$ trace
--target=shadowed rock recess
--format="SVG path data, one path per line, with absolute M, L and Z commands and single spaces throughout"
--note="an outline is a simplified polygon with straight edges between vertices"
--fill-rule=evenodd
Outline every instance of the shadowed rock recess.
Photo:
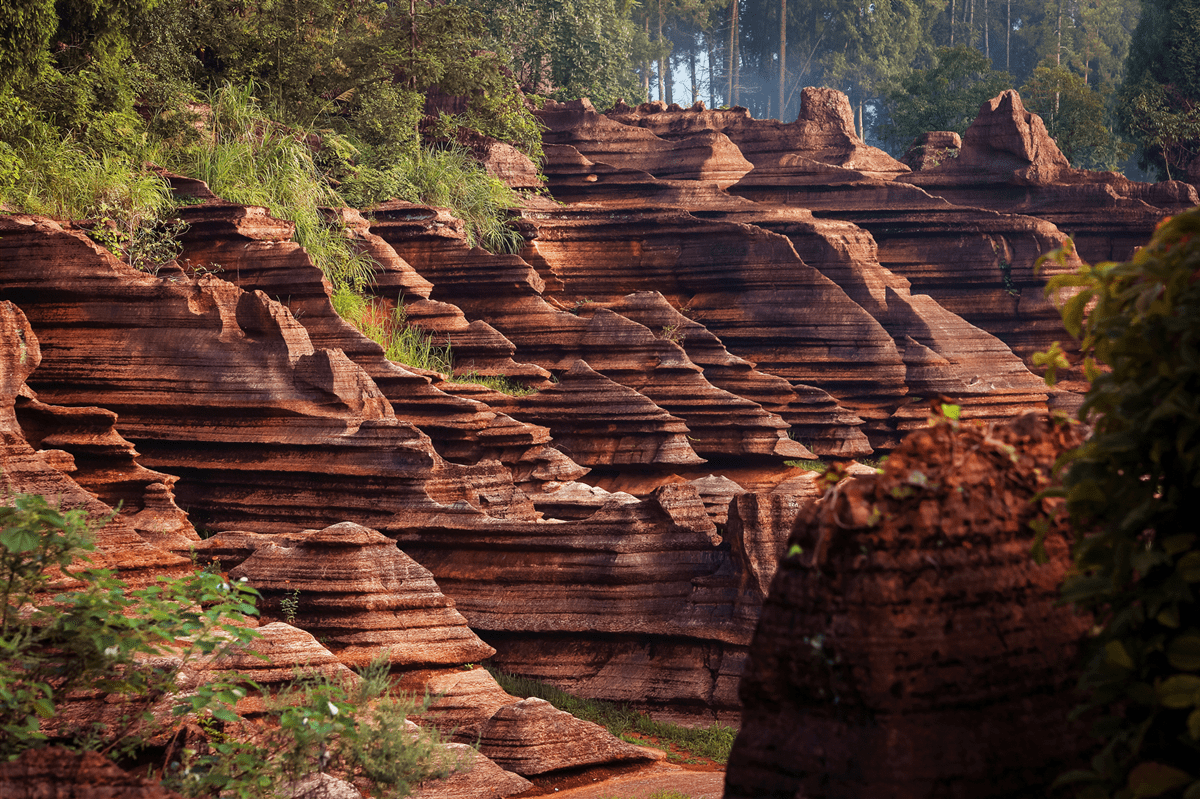
M 762 775 L 775 768 L 759 756 L 791 741 L 800 747 L 778 755 L 788 777 L 746 777 L 744 795 L 856 795 L 837 786 L 862 784 L 882 795 L 936 796 L 930 785 L 968 785 L 980 795 L 1018 795 L 1006 766 L 981 772 L 967 762 L 985 746 L 1025 753 L 1017 725 L 978 722 L 980 708 L 1048 730 L 1048 703 L 1070 680 L 1045 664 L 1067 655 L 1079 624 L 1049 606 L 1062 551 L 1041 571 L 1023 561 L 1024 499 L 1001 441 L 1027 433 L 996 433 L 936 480 L 910 453 L 941 433 L 921 432 L 894 458 L 945 487 L 959 478 L 997 503 L 995 518 L 940 517 L 947 495 L 913 506 L 910 524 L 865 525 L 844 502 L 892 478 L 858 477 L 816 505 L 828 487 L 794 461 L 883 455 L 926 426 L 930 396 L 961 404 L 963 419 L 996 426 L 1022 414 L 1078 404 L 1078 394 L 1047 387 L 1032 370 L 1032 353 L 1066 337 L 1033 264 L 1072 230 L 1085 257 L 1125 258 L 1162 217 L 1198 201 L 1187 183 L 1143 184 L 1071 168 L 1014 92 L 993 99 L 963 138 L 928 135 L 904 164 L 857 139 L 844 95 L 809 87 L 797 121 L 753 120 L 746 111 L 622 104 L 602 115 L 587 100 L 544 105 L 544 195 L 530 195 L 512 219 L 524 242 L 518 254 L 497 255 L 469 246 L 463 224 L 445 210 L 401 202 L 326 212 L 377 268 L 368 290 L 379 312 L 451 346 L 454 376 L 396 363 L 333 311 L 330 284 L 293 236 L 293 224 L 216 197 L 201 182 L 170 175 L 186 223 L 180 259 L 149 275 L 119 261 L 69 222 L 17 214 L 0 215 L 0 425 L 5 486 L 113 517 L 100 532 L 100 559 L 136 584 L 189 569 L 189 552 L 251 582 L 263 593 L 264 675 L 309 662 L 332 674 L 386 655 L 400 684 L 441 697 L 424 722 L 454 731 L 459 743 L 484 740 L 488 785 L 423 786 L 421 796 L 509 795 L 529 784 L 520 776 L 645 756 L 643 752 L 504 692 L 476 663 L 482 659 L 581 693 L 699 719 L 736 720 L 752 637 L 792 528 L 815 567 L 788 556 L 756 648 L 785 646 L 813 661 L 755 660 L 743 696 L 764 737 L 739 745 L 738 768 Z M 539 169 L 483 139 L 471 145 L 516 186 L 537 186 Z M 804 718 L 792 728 L 755 716 L 764 698 Z M 510 395 L 463 378 L 504 376 L 533 393 Z M 769 686 L 803 672 L 802 691 Z M 834 711 L 812 691 L 847 697 Z M 972 750 L 964 730 L 985 736 Z

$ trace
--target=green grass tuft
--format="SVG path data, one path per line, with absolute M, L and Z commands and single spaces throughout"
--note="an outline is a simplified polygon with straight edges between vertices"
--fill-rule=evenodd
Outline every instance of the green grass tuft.
M 516 696 L 541 698 L 578 718 L 600 724 L 617 738 L 632 733 L 658 739 L 660 749 L 672 745 L 691 754 L 723 764 L 727 762 L 737 730 L 719 723 L 700 728 L 692 728 L 654 720 L 646 713 L 615 703 L 576 697 L 556 687 L 528 677 L 523 677 L 489 669 L 504 690 Z M 681 759 L 672 753 L 671 760 Z
M 816 472 L 823 475 L 828 469 L 830 465 L 820 460 L 801 459 L 799 460 L 791 460 L 784 462 L 787 466 Z

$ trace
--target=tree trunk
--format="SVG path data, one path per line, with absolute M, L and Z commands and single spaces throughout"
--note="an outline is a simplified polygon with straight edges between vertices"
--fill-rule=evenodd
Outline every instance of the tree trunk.
M 663 66 L 664 68 L 663 79 L 665 83 L 665 96 L 664 101 L 669 105 L 673 103 L 673 76 L 672 57 L 670 53 L 666 53 L 663 57 Z
M 716 51 L 715 42 L 710 32 L 706 32 L 705 37 L 708 53 L 708 72 L 709 94 L 709 108 L 717 108 L 715 93 L 717 83 L 716 80 Z
M 955 0 L 950 0 L 949 27 L 949 46 L 952 47 L 954 46 L 955 21 L 954 17 L 955 11 Z
M 1056 67 L 1061 67 L 1061 33 L 1063 4 L 1062 0 L 1058 1 L 1058 13 L 1056 27 Z M 1055 96 L 1054 115 L 1056 119 L 1059 110 L 1060 98 L 1060 92 L 1056 91 Z
M 778 118 L 781 122 L 785 121 L 785 103 L 786 59 L 787 37 L 787 0 L 780 0 L 780 39 L 779 62 L 779 101 Z
M 653 62 L 649 59 L 644 62 L 643 81 L 643 92 L 646 100 L 648 101 L 652 99 L 650 92 L 650 77 Z M 650 20 L 648 12 L 645 19 L 645 31 L 647 40 L 649 40 L 650 30 Z
M 974 47 L 975 38 L 974 37 L 975 34 L 973 24 L 975 0 L 968 0 L 968 4 L 969 12 L 967 22 L 967 43 Z
M 738 0 L 731 0 L 730 32 L 729 37 L 727 78 L 728 84 L 726 98 L 726 104 L 731 107 L 735 105 L 734 98 L 734 80 L 735 46 L 737 34 L 737 6 Z
M 730 69 L 730 93 L 731 107 L 739 104 L 740 98 L 739 73 L 739 31 L 738 26 L 739 0 L 732 0 L 731 7 L 731 20 Z
M 857 105 L 857 118 L 858 136 L 860 139 L 865 141 L 865 135 L 863 117 L 863 100 L 860 93 Z
M 1012 0 L 1007 0 L 1006 5 L 1006 50 L 1005 71 L 1011 71 L 1010 64 L 1011 46 L 1010 48 L 1011 38 L 1011 4 Z
M 988 4 L 987 0 L 983 0 L 983 20 L 984 48 L 985 56 L 990 60 L 990 48 L 989 27 Z
M 699 90 L 697 74 L 697 70 L 696 47 L 694 45 L 689 51 L 689 58 L 690 78 L 692 101 L 694 105 L 699 99 Z
M 416 0 L 410 0 L 410 44 L 411 48 L 410 52 L 411 64 L 415 68 L 417 47 L 417 29 L 415 11 Z M 410 87 L 415 87 L 415 83 L 416 79 L 415 74 L 411 74 L 409 81 Z M 411 69 L 410 72 L 415 72 L 415 69 Z
M 662 0 L 658 0 L 658 14 L 657 41 L 659 49 L 658 68 L 658 100 L 664 101 L 664 62 L 665 54 L 663 48 L 663 21 Z

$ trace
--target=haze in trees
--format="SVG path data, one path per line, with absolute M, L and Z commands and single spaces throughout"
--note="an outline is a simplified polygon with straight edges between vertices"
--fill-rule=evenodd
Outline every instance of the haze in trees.
M 1125 79 L 1118 94 L 1117 107 L 1121 128 L 1138 142 L 1141 167 L 1155 169 L 1163 178 L 1180 177 L 1200 153 L 1200 2 L 1196 0 L 1147 0 L 1133 37 L 1125 70 Z
M 935 65 L 927 69 L 914 70 L 900 82 L 900 86 L 888 93 L 884 103 L 887 119 L 881 126 L 881 139 L 897 152 L 905 150 L 916 137 L 927 131 L 952 131 L 962 134 L 977 115 L 981 104 L 1012 86 L 1012 77 L 1006 72 L 994 71 L 985 56 L 973 47 L 958 45 L 952 48 L 940 48 L 935 55 Z
M 1020 92 L 1027 109 L 1040 114 L 1048 131 L 1073 167 L 1106 170 L 1115 169 L 1131 155 L 1133 146 L 1117 138 L 1106 125 L 1105 97 L 1099 92 L 1089 88 L 1082 77 L 1062 66 L 1043 65 L 1038 67 Z

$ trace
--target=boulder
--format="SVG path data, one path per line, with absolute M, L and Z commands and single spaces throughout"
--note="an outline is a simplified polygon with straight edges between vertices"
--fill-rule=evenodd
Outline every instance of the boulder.
M 743 723 L 729 763 L 726 797 L 824 797 L 884 794 L 897 797 L 1023 797 L 1041 793 L 1088 745 L 1081 724 L 1069 719 L 1079 648 L 1092 621 L 1060 605 L 1058 587 L 1069 565 L 1066 518 L 1060 500 L 1034 496 L 1048 485 L 1056 457 L 1082 439 L 1079 426 L 1031 414 L 1004 425 L 942 423 L 909 435 L 878 472 L 845 480 L 819 503 L 802 510 L 770 589 L 740 690 L 744 705 Z M 1040 565 L 1029 555 L 1042 523 L 1047 563 Z
M 499 709 L 480 730 L 479 752 L 503 768 L 526 777 L 564 769 L 628 761 L 650 761 L 665 758 L 665 752 L 627 743 L 613 736 L 598 724 L 581 720 L 555 708 L 547 701 L 537 698 L 529 698 Z

